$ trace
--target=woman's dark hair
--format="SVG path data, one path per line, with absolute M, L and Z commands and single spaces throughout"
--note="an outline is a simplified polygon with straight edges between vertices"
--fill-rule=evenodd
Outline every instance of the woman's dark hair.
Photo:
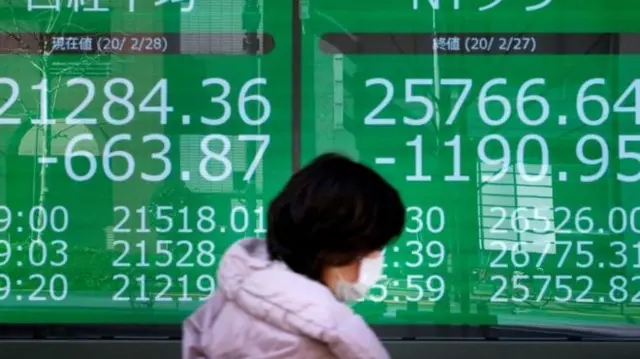
M 282 260 L 294 271 L 315 280 L 320 280 L 322 268 L 326 265 L 345 265 L 373 251 L 380 250 L 402 233 L 405 221 L 405 210 L 404 205 L 397 191 L 385 180 L 370 168 L 337 154 L 329 153 L 320 156 L 293 175 L 284 188 L 271 203 L 268 212 L 268 227 L 266 239 L 269 253 L 272 260 Z

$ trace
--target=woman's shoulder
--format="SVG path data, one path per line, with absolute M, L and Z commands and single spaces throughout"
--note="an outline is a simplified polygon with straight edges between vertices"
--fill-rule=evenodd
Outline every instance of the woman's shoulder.
M 282 262 L 271 261 L 266 253 L 266 245 L 262 239 L 243 239 L 235 244 L 226 252 L 221 261 L 218 273 L 218 285 L 228 299 L 234 302 L 242 309 L 262 319 L 271 320 L 283 318 L 273 313 L 282 313 L 289 317 L 297 317 L 306 324 L 306 328 L 289 328 L 293 330 L 311 330 L 311 326 L 316 326 L 321 330 L 338 326 L 341 319 L 355 314 L 350 308 L 337 300 L 331 291 L 324 285 L 292 271 Z M 277 325 L 290 326 L 292 323 L 273 323 Z
M 260 338 L 270 343 L 291 343 L 296 340 L 301 344 L 296 346 L 307 350 L 314 351 L 312 343 L 325 347 L 337 357 L 352 359 L 388 359 L 386 352 L 363 319 L 349 307 L 338 301 L 328 288 L 321 284 L 291 271 L 283 263 L 270 261 L 266 252 L 264 241 L 257 239 L 244 239 L 234 244 L 225 254 L 220 262 L 218 273 L 218 290 L 195 316 L 194 322 L 207 323 L 204 327 L 227 328 L 223 330 L 227 347 L 234 342 L 233 348 L 242 347 L 242 336 L 249 336 L 255 339 Z M 239 333 L 229 336 L 230 332 Z

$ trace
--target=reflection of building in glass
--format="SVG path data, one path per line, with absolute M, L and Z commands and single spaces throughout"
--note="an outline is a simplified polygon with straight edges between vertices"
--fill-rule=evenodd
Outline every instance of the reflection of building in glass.
M 315 153 L 333 151 L 345 154 L 356 160 L 359 159 L 355 136 L 344 127 L 345 121 L 352 121 L 358 117 L 354 107 L 354 97 L 353 90 L 350 86 L 356 73 L 356 67 L 352 60 L 340 54 L 336 54 L 331 57 L 324 55 L 318 46 L 314 53 L 314 77 L 313 84 L 315 119 L 314 128 Z M 317 42 L 322 42 L 320 38 L 315 38 Z M 326 76 L 330 72 L 333 76 Z
M 256 153 L 255 142 L 249 141 L 240 141 L 237 136 L 229 136 L 231 148 L 227 156 L 231 163 L 232 169 L 231 175 L 227 179 L 220 181 L 208 181 L 200 176 L 200 164 L 203 158 L 201 147 L 201 142 L 205 135 L 188 134 L 180 136 L 180 173 L 190 173 L 190 179 L 184 182 L 188 190 L 195 194 L 192 198 L 203 205 L 214 206 L 217 213 L 227 213 L 236 207 L 246 207 L 248 213 L 254 213 L 255 208 L 260 208 L 264 203 L 262 197 L 264 182 L 264 174 L 263 161 L 261 160 L 250 181 L 246 182 L 243 178 L 250 167 Z M 224 164 L 216 159 L 211 159 L 205 168 L 209 174 L 214 176 L 221 175 L 224 171 Z M 220 153 L 223 145 L 220 141 L 211 141 L 208 148 L 214 153 Z M 261 219 L 256 215 L 255 228 L 262 228 L 263 224 L 259 223 Z M 255 190 L 255 196 L 251 195 Z
M 48 127 L 51 132 L 51 141 L 49 154 L 52 156 L 64 156 L 68 142 L 74 137 L 81 134 L 91 133 L 89 129 L 83 125 L 67 125 L 59 122 Z M 43 127 L 39 126 L 34 126 L 24 135 L 20 143 L 18 153 L 24 156 L 41 156 L 46 142 Z M 96 141 L 81 141 L 73 148 L 76 150 L 82 150 L 87 151 L 95 156 L 99 156 L 99 147 Z
M 197 4 L 197 11 L 181 13 L 180 28 L 181 37 L 180 44 L 181 52 L 192 54 L 203 53 L 241 53 L 245 52 L 243 44 L 244 37 L 243 18 L 246 0 L 227 0 L 219 1 L 201 2 Z M 263 0 L 258 0 L 258 6 L 263 9 Z M 262 24 L 257 29 L 258 34 L 262 32 Z M 260 38 L 260 44 L 264 43 Z M 230 36 L 219 36 L 223 34 Z
M 9 207 L 24 213 L 34 206 L 42 205 L 46 208 L 61 206 L 65 208 L 69 214 L 69 228 L 59 235 L 71 245 L 101 249 L 109 246 L 106 228 L 112 220 L 112 185 L 102 176 L 97 175 L 85 182 L 76 182 L 69 177 L 64 161 L 65 152 L 71 140 L 78 135 L 91 134 L 95 140 L 80 141 L 74 148 L 74 152 L 81 150 L 92 155 L 97 167 L 101 166 L 101 144 L 104 138 L 101 134 L 86 126 L 80 125 L 67 125 L 60 121 L 47 127 L 51 136 L 45 136 L 44 126 L 33 126 L 17 133 L 19 140 L 9 152 L 7 158 L 7 189 L 6 200 Z M 29 228 L 28 219 L 23 216 L 15 221 L 19 222 L 10 237 L 20 241 L 29 238 L 30 234 L 23 229 Z M 79 174 L 86 174 L 89 170 L 89 160 L 84 158 L 72 162 L 71 166 L 73 171 Z M 39 161 L 45 152 L 45 146 L 49 147 L 47 154 L 48 161 Z M 38 162 L 49 162 L 44 165 Z M 44 238 L 50 235 L 45 232 Z
M 482 187 L 478 193 L 480 238 L 480 249 L 499 251 L 504 249 L 540 253 L 554 254 L 556 250 L 555 245 L 548 245 L 555 243 L 555 228 L 553 210 L 553 194 L 551 168 L 543 180 L 536 182 L 527 182 L 517 175 L 515 165 L 511 165 L 505 175 L 498 181 L 482 181 L 482 176 L 492 176 L 500 171 L 500 167 L 483 164 L 478 164 L 478 181 Z M 525 165 L 526 170 L 530 173 L 536 173 L 541 166 L 535 165 Z

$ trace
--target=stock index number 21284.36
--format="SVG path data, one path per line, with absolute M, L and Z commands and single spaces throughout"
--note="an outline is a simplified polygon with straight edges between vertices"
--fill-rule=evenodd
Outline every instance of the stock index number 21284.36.
M 29 120 L 35 125 L 55 124 L 56 120 L 51 118 L 49 100 L 52 87 L 57 86 L 56 94 L 61 97 L 71 87 L 85 88 L 85 95 L 77 106 L 66 115 L 63 122 L 68 125 L 95 125 L 99 122 L 115 126 L 123 126 L 132 122 L 137 115 L 144 113 L 156 113 L 160 118 L 160 124 L 168 125 L 169 115 L 177 111 L 169 102 L 169 80 L 165 78 L 160 79 L 145 94 L 141 101 L 134 103 L 134 96 L 138 90 L 132 80 L 120 77 L 114 77 L 105 82 L 103 86 L 97 86 L 91 78 L 75 77 L 58 86 L 45 79 L 30 87 L 30 91 L 35 91 L 39 94 L 40 109 L 39 118 Z M 200 116 L 198 121 L 204 125 L 217 126 L 225 124 L 232 118 L 234 106 L 243 123 L 249 126 L 259 126 L 265 124 L 271 115 L 271 102 L 260 92 L 267 83 L 267 78 L 251 78 L 240 85 L 236 93 L 229 81 L 223 78 L 212 77 L 204 79 L 199 83 L 202 89 L 215 88 L 215 96 L 201 99 L 222 109 L 219 116 L 215 118 Z M 0 77 L 0 88 L 9 87 L 8 97 L 4 102 L 0 101 L 0 125 L 19 125 L 23 121 L 18 117 L 7 117 L 7 113 L 20 103 L 21 89 L 18 81 L 8 77 Z M 88 117 L 86 110 L 97 100 L 104 101 L 99 117 Z M 188 125 L 192 120 L 189 113 L 176 114 L 181 117 L 181 124 Z M 249 106 L 260 105 L 261 109 L 259 116 L 250 116 Z M 237 97 L 237 103 L 231 104 L 230 97 Z

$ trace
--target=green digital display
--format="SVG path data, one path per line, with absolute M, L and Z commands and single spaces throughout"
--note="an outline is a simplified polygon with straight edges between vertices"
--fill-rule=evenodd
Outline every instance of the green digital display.
M 638 56 L 619 57 L 605 56 L 582 58 L 579 71 L 570 71 L 570 63 L 557 56 L 537 56 L 535 65 L 525 56 L 504 57 L 466 56 L 455 65 L 443 63 L 434 79 L 433 56 L 385 56 L 385 61 L 394 66 L 380 66 L 380 56 L 370 55 L 343 56 L 332 66 L 345 69 L 343 93 L 354 102 L 322 119 L 306 114 L 304 125 L 307 132 L 324 125 L 325 141 L 317 140 L 315 147 L 304 147 L 307 159 L 330 149 L 347 153 L 374 167 L 400 189 L 407 206 L 407 228 L 400 241 L 386 250 L 388 281 L 374 290 L 368 300 L 387 304 L 377 312 L 362 310 L 373 321 L 397 322 L 399 310 L 405 323 L 432 322 L 431 313 L 463 313 L 461 302 L 465 297 L 470 306 L 467 313 L 477 313 L 486 305 L 491 314 L 538 307 L 530 318 L 532 324 L 542 315 L 565 321 L 588 307 L 595 321 L 609 324 L 622 319 L 618 307 L 629 305 L 632 314 L 640 299 L 638 225 L 640 211 L 632 197 L 640 174 L 640 137 L 637 130 L 636 91 L 639 83 L 632 71 L 617 73 L 615 68 L 633 69 Z M 352 79 L 347 80 L 347 68 L 358 70 Z M 439 316 L 444 325 L 448 316 Z
M 625 3 L 554 1 L 418 1 L 419 9 L 412 8 L 412 1 L 369 3 L 364 6 L 334 0 L 309 1 L 303 26 L 309 30 L 303 38 L 303 97 L 302 120 L 302 157 L 305 162 L 326 151 L 344 152 L 376 169 L 399 189 L 407 207 L 407 225 L 399 241 L 385 249 L 386 276 L 356 308 L 369 322 L 381 325 L 443 324 L 608 327 L 627 327 L 640 313 L 640 212 L 636 195 L 640 178 L 640 106 L 638 50 L 631 39 L 610 32 L 632 31 L 632 23 L 624 20 Z
M 4 65 L 0 71 L 0 319 L 2 323 L 96 323 L 129 324 L 180 323 L 216 289 L 216 269 L 221 255 L 236 239 L 265 235 L 266 206 L 292 173 L 290 83 L 290 19 L 278 15 L 265 21 L 259 3 L 232 0 L 213 2 L 153 2 L 130 4 L 86 1 L 37 4 L 35 0 L 22 8 L 12 7 L 15 17 L 3 10 L 0 19 L 0 58 Z M 290 14 L 285 3 L 279 12 Z
M 216 268 L 224 251 L 239 238 L 265 235 L 267 206 L 296 168 L 329 151 L 342 152 L 374 168 L 398 188 L 407 207 L 407 225 L 400 239 L 385 249 L 385 276 L 354 309 L 373 325 L 482 324 L 623 327 L 640 316 L 640 129 L 640 53 L 633 4 L 627 1 L 414 0 L 360 4 L 331 0 L 301 1 L 295 12 L 292 4 L 246 0 L 141 2 L 26 0 L 20 5 L 0 3 L 0 136 L 0 323 L 179 324 L 216 289 Z

